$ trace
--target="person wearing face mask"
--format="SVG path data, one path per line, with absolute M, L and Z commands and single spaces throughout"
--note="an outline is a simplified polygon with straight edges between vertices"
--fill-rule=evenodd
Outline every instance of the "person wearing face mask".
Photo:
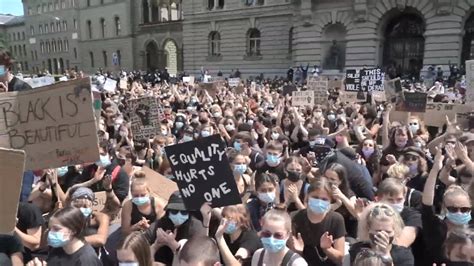
M 380 176 L 380 168 L 379 164 L 381 157 L 381 152 L 378 147 L 376 142 L 371 138 L 366 138 L 360 143 L 356 149 L 356 151 L 365 162 L 365 165 L 371 176 L 374 184 L 377 184 L 380 179 L 379 174 Z
M 150 196 L 150 191 L 148 187 L 148 184 L 145 179 L 145 174 L 139 172 L 135 174 L 136 178 L 132 181 L 131 190 L 132 199 L 124 202 L 122 210 L 121 228 L 124 235 L 127 235 L 134 231 L 147 230 L 151 224 L 163 216 L 165 203 L 159 198 Z
M 309 186 L 306 179 L 303 174 L 303 162 L 301 158 L 295 157 L 289 157 L 285 162 L 284 167 L 286 175 L 285 179 L 281 180 L 280 185 L 280 202 L 285 204 L 287 208 L 288 212 L 304 209 L 305 207 L 303 203 L 306 196 L 306 192 Z
M 5 50 L 0 51 L 0 93 L 5 92 L 24 91 L 32 89 L 31 86 L 22 80 L 16 77 L 13 74 L 11 70 L 14 63 L 13 56 Z
M 174 124 L 172 129 L 172 133 L 176 138 L 180 139 L 185 133 L 186 124 L 186 120 L 184 116 L 182 115 L 177 115 L 175 119 Z
M 411 132 L 413 137 L 420 137 L 424 142 L 428 142 L 430 138 L 430 135 L 426 128 L 422 122 L 418 117 L 414 116 L 413 116 L 408 119 L 408 126 Z
M 383 180 L 378 187 L 377 194 L 377 201 L 390 205 L 397 213 L 399 213 L 403 221 L 404 225 L 402 230 L 397 238 L 397 245 L 404 247 L 411 248 L 415 261 L 415 265 L 423 265 L 424 261 L 424 246 L 421 234 L 422 226 L 421 215 L 420 211 L 405 205 L 405 200 L 407 192 L 407 188 L 398 180 L 394 178 L 388 178 Z
M 427 171 L 428 167 L 427 162 L 425 158 L 425 155 L 422 150 L 417 148 L 413 146 L 414 147 L 409 147 L 405 149 L 403 154 L 401 158 L 401 162 L 409 167 L 408 179 L 407 180 L 406 185 L 411 188 L 421 191 L 423 190 L 424 184 L 428 175 Z
M 93 248 L 83 240 L 83 231 L 87 222 L 84 215 L 79 208 L 71 207 L 66 207 L 54 213 L 49 222 L 49 229 L 47 237 L 48 245 L 52 247 L 46 260 L 47 264 L 52 266 L 67 265 L 82 265 L 101 266 L 102 264 Z
M 292 233 L 291 229 L 292 225 L 290 216 L 286 212 L 279 210 L 270 210 L 262 217 L 262 229 L 259 233 L 263 248 L 256 251 L 253 256 L 251 265 L 254 266 L 273 265 L 292 266 L 305 266 L 309 264 L 297 253 L 289 249 L 286 244 L 290 238 Z
M 214 134 L 214 131 L 212 127 L 207 125 L 205 125 L 201 128 L 199 137 L 203 138 L 208 137 Z
M 208 228 L 205 228 L 202 222 L 196 218 L 186 208 L 182 197 L 179 191 L 175 191 L 170 197 L 166 209 L 166 215 L 164 216 L 149 227 L 144 233 L 151 247 L 152 256 L 154 257 L 154 261 L 162 263 L 166 265 L 171 265 L 174 257 L 174 252 L 180 248 L 180 240 L 191 238 L 193 236 L 201 236 L 206 235 Z
M 140 232 L 134 232 L 126 237 L 122 238 L 121 242 L 118 244 L 117 253 L 118 266 L 153 266 L 153 260 L 151 256 L 149 245 L 145 236 Z
M 246 202 L 250 195 L 253 190 L 250 176 L 246 173 L 248 173 L 247 160 L 245 156 L 233 150 L 231 150 L 228 154 L 229 161 L 233 170 L 234 177 L 242 202 Z
M 111 158 L 108 152 L 109 150 L 109 144 L 105 141 L 99 143 L 99 148 L 100 160 L 93 164 L 85 165 L 83 170 L 76 183 L 80 183 L 83 186 L 91 188 L 95 192 L 102 191 L 113 192 L 120 202 L 122 203 L 128 195 L 129 189 L 129 176 L 116 161 L 111 161 Z M 105 176 L 110 176 L 112 183 L 112 190 L 105 189 L 101 181 L 102 181 Z
M 377 203 L 370 205 L 361 213 L 359 223 L 358 238 L 359 242 L 355 243 L 351 246 L 349 251 L 351 263 L 354 261 L 358 254 L 368 249 L 379 254 L 386 265 L 415 265 L 413 255 L 410 248 L 408 248 L 398 245 L 398 239 L 403 229 L 403 222 L 399 214 L 389 205 L 382 203 Z
M 425 183 L 422 199 L 423 205 L 421 213 L 422 213 L 423 235 L 426 248 L 430 252 L 426 254 L 426 261 L 430 263 L 436 263 L 439 265 L 450 262 L 443 252 L 443 244 L 451 231 L 467 228 L 469 223 L 472 219 L 471 213 L 472 209 L 471 200 L 468 194 L 461 187 L 454 185 L 450 186 L 444 194 L 442 201 L 442 213 L 445 218 L 438 217 L 435 212 L 433 206 L 435 199 L 435 188 L 437 181 L 437 177 L 443 166 L 444 157 L 440 148 L 436 153 L 433 166 Z
M 293 249 L 302 255 L 309 265 L 339 265 L 343 262 L 346 232 L 343 217 L 338 213 L 331 211 L 330 205 L 333 200 L 331 184 L 326 178 L 322 178 L 314 182 L 309 186 L 306 199 L 307 209 L 300 210 L 293 218 L 294 235 L 290 244 Z
M 284 172 L 284 165 L 282 161 L 283 146 L 280 142 L 276 141 L 271 141 L 267 143 L 265 149 L 266 153 L 265 160 L 256 165 L 256 171 L 257 175 L 266 172 L 272 173 L 278 176 L 279 180 L 283 180 L 286 176 Z
M 235 136 L 233 142 L 232 147 L 238 152 L 250 158 L 249 168 L 253 171 L 257 171 L 257 165 L 258 165 L 265 161 L 265 159 L 261 152 L 252 147 L 253 140 L 252 135 L 248 132 L 238 132 Z
M 224 265 L 239 265 L 250 266 L 253 253 L 258 249 L 262 247 L 257 234 L 255 230 L 251 229 L 251 224 L 249 214 L 246 206 L 241 204 L 239 205 L 234 205 L 223 207 L 222 214 L 223 218 L 215 234 L 215 238 L 217 242 Z
M 247 203 L 247 207 L 249 211 L 253 227 L 256 231 L 260 231 L 261 227 L 260 220 L 267 211 L 275 207 L 277 202 L 277 191 L 278 186 L 277 177 L 271 174 L 264 173 L 255 177 L 255 189 L 257 193 L 257 197 L 252 198 L 250 202 Z

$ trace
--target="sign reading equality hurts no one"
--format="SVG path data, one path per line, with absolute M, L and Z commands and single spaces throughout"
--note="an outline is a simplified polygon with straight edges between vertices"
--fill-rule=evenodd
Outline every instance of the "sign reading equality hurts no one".
M 96 161 L 99 159 L 97 133 L 93 109 L 91 93 L 91 87 L 89 78 L 82 79 L 59 83 L 33 90 L 18 92 L 12 92 L 0 94 L 0 147 L 26 150 L 26 170 L 53 168 L 68 165 L 72 165 Z
M 195 141 L 164 147 L 171 165 L 172 170 L 187 209 L 190 210 L 199 210 L 203 203 L 207 202 L 211 202 L 213 207 L 220 207 L 242 203 L 225 151 L 225 145 L 218 134 Z
M 148 139 L 152 138 L 159 133 L 160 129 L 160 123 L 163 116 L 163 112 L 158 103 L 157 98 L 149 96 L 151 97 L 146 97 L 135 99 L 128 101 L 129 109 L 130 110 L 131 126 L 132 132 L 135 140 Z

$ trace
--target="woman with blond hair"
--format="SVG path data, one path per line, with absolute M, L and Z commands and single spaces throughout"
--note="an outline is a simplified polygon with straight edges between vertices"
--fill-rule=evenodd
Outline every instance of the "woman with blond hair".
M 352 263 L 359 254 L 367 249 L 377 254 L 385 264 L 383 265 L 414 265 L 414 258 L 411 249 L 397 245 L 397 239 L 403 231 L 404 224 L 400 216 L 389 204 L 377 203 L 368 206 L 361 215 L 358 226 L 358 242 L 352 245 L 350 251 L 349 251 Z

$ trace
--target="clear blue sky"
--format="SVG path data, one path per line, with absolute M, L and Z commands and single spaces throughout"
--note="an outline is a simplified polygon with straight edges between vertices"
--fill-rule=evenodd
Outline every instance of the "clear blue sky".
M 3 14 L 22 15 L 23 15 L 23 9 L 22 0 L 0 0 L 0 13 Z

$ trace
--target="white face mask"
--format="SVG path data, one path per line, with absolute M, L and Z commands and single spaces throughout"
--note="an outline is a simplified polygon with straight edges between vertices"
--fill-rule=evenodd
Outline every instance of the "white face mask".
M 118 265 L 121 266 L 139 266 L 139 263 L 137 262 L 119 262 Z
M 403 201 L 399 203 L 391 203 L 389 204 L 393 209 L 399 213 L 401 213 L 404 208 L 404 201 Z

